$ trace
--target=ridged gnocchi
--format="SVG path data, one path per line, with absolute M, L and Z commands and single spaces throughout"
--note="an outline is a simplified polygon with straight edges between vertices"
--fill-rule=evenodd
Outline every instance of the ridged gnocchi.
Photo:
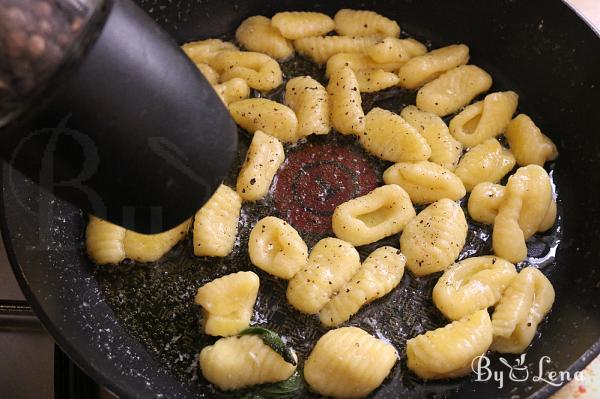
M 140 234 L 91 215 L 86 230 L 86 250 L 91 259 L 97 264 L 117 264 L 126 259 L 131 259 L 138 262 L 153 262 L 158 260 L 186 236 L 190 225 L 190 220 L 186 220 L 181 224 L 167 231 L 156 234 Z
M 319 313 L 319 318 L 322 324 L 329 327 L 336 326 L 349 320 L 351 316 L 357 313 L 361 307 L 377 299 L 381 298 L 390 292 L 399 284 L 404 273 L 405 258 L 398 249 L 389 246 L 385 246 L 377 249 L 368 256 L 362 264 L 359 270 L 352 278 L 325 306 Z
M 486 224 L 493 224 L 495 218 L 501 203 L 503 202 L 505 193 L 505 187 L 498 184 L 488 182 L 484 182 L 476 185 L 471 192 L 468 201 L 468 212 L 472 219 L 478 222 Z
M 246 82 L 246 81 L 240 78 L 233 78 L 220 84 L 214 85 L 213 88 L 225 104 L 228 105 L 234 102 L 243 100 L 250 96 L 250 88 Z
M 272 26 L 270 18 L 258 15 L 250 17 L 243 21 L 238 28 L 235 33 L 237 41 L 248 50 L 266 54 L 275 59 L 282 60 L 290 57 L 294 52 L 294 48 L 291 41 L 282 36 L 279 30 Z
M 474 65 L 463 65 L 448 71 L 421 87 L 417 93 L 416 100 L 416 104 L 419 109 L 437 114 L 439 116 L 445 116 L 454 113 L 464 106 L 470 103 L 476 96 L 489 90 L 492 84 L 492 77 L 482 69 Z
M 209 63 L 215 55 L 222 51 L 236 51 L 239 49 L 232 43 L 216 39 L 205 39 L 207 40 L 195 41 L 187 43 L 180 47 L 192 61 L 197 64 L 204 63 Z
M 452 172 L 434 163 L 427 161 L 421 161 L 419 162 L 400 162 L 391 166 L 384 172 L 383 177 L 385 184 L 396 184 L 403 188 L 408 194 L 413 204 L 428 204 L 443 198 L 447 198 L 456 201 L 462 198 L 466 195 L 466 190 L 461 180 Z
M 414 57 L 407 62 L 399 69 L 398 74 L 400 78 L 399 86 L 409 89 L 414 89 L 427 83 L 447 71 L 454 68 L 467 63 L 469 59 L 469 48 L 463 44 L 452 45 L 434 50 L 420 56 Z
M 222 390 L 235 390 L 255 385 L 283 381 L 289 378 L 296 369 L 296 365 L 286 362 L 281 355 L 268 346 L 256 335 L 245 335 L 236 337 L 221 338 L 213 344 L 202 349 L 199 356 L 199 365 L 204 378 Z
M 457 320 L 477 311 L 493 306 L 499 301 L 504 291 L 517 275 L 515 265 L 501 258 L 493 256 L 481 256 L 466 259 L 453 265 L 444 272 L 434 287 L 432 297 L 435 305 L 449 320 Z
M 221 81 L 226 81 L 235 78 L 243 78 L 251 88 L 261 91 L 269 91 L 274 89 L 282 83 L 282 72 L 280 67 L 276 60 L 265 54 L 256 52 L 236 51 L 220 51 L 209 60 L 209 65 L 220 74 Z
M 336 32 L 341 35 L 352 36 L 369 36 L 392 37 L 398 37 L 400 33 L 400 28 L 397 22 L 389 19 L 373 11 L 363 10 L 341 9 L 334 15 L 335 28 Z
M 513 280 L 496 306 L 492 318 L 492 323 L 494 334 L 494 339 L 491 349 L 501 353 L 523 353 L 530 344 L 533 339 L 539 324 L 550 310 L 555 298 L 555 292 L 551 283 L 544 274 L 534 267 L 525 267 Z
M 395 234 L 399 233 L 404 227 L 416 214 L 408 194 L 400 186 L 392 184 L 379 187 L 365 195 L 340 204 L 335 210 L 332 217 L 332 227 L 336 236 L 356 246 L 365 245 Z
M 195 303 L 202 307 L 204 334 L 218 336 L 229 336 L 237 334 L 249 326 L 258 293 L 260 281 L 258 276 L 252 272 L 237 272 L 210 281 L 198 289 L 195 298 Z
M 356 77 L 353 71 L 348 67 L 343 67 L 334 72 L 329 81 L 327 88 L 331 125 L 339 132 L 343 134 L 360 134 L 364 132 L 365 128 L 365 116 L 362 107 L 362 101 Z
M 364 53 L 368 48 L 377 42 L 377 38 L 373 37 L 330 36 L 318 36 L 316 37 L 308 37 L 299 39 L 294 41 L 294 47 L 299 53 L 309 58 L 318 64 L 325 64 L 331 56 L 340 53 Z
M 411 38 L 405 39 L 400 39 L 392 37 L 387 37 L 367 49 L 366 53 L 372 60 L 378 63 L 404 63 L 414 57 L 424 55 L 427 51 L 426 46 L 416 40 Z
M 264 133 L 259 130 L 254 133 L 251 143 L 246 154 L 245 160 L 238 175 L 236 189 L 239 196 L 246 201 L 256 201 L 262 199 L 268 192 L 272 181 L 285 157 L 284 149 L 282 143 L 277 139 Z
M 275 101 L 263 98 L 250 98 L 231 103 L 228 108 L 231 115 L 236 123 L 245 130 L 251 133 L 259 130 L 284 142 L 289 143 L 296 142 L 300 137 L 297 133 L 298 120 L 293 110 L 286 106 Z
M 401 117 L 418 131 L 424 137 L 431 149 L 431 153 L 429 160 L 451 171 L 454 171 L 459 161 L 463 148 L 461 143 L 454 139 L 444 121 L 438 116 L 432 113 L 420 110 L 415 106 L 410 105 L 404 108 L 401 112 Z
M 360 257 L 355 248 L 347 242 L 334 238 L 324 238 L 314 246 L 308 258 L 308 262 L 289 282 L 286 293 L 286 297 L 292 306 L 303 313 L 316 314 L 322 309 L 335 293 L 345 285 L 360 268 Z
M 307 37 L 323 36 L 335 29 L 335 24 L 332 18 L 325 14 L 316 12 L 279 12 L 272 17 L 271 24 L 280 31 L 283 37 L 291 40 L 295 40 Z
M 477 357 L 486 353 L 492 342 L 493 336 L 492 324 L 487 310 L 480 310 L 441 328 L 420 335 L 407 341 L 407 362 L 408 368 L 421 378 L 425 380 L 453 378 L 465 375 L 472 371 L 472 363 Z
M 320 135 L 329 133 L 331 129 L 329 104 L 327 90 L 317 81 L 309 76 L 300 76 L 289 80 L 286 85 L 285 96 L 285 102 L 295 113 L 297 117 L 298 123 L 296 134 L 302 137 L 312 134 Z
M 196 256 L 204 256 L 225 257 L 232 251 L 237 237 L 238 223 L 242 202 L 237 192 L 225 185 L 221 185 L 205 205 L 196 213 L 193 224 L 193 251 Z
M 512 170 L 515 165 L 515 159 L 511 152 L 505 148 L 495 138 L 491 138 L 472 148 L 463 156 L 454 172 L 462 181 L 469 193 L 477 184 L 484 182 L 496 183 Z
M 326 66 L 326 76 L 332 76 L 335 71 L 344 67 L 348 67 L 356 73 L 360 71 L 372 71 L 380 69 L 387 72 L 396 71 L 401 64 L 400 62 L 380 63 L 374 62 L 367 54 L 359 53 L 339 53 L 330 57 Z
M 374 337 L 358 327 L 343 327 L 328 332 L 320 338 L 306 361 L 304 369 L 304 376 L 311 389 L 324 396 L 339 398 L 361 398 L 366 396 L 378 387 L 389 374 L 397 360 L 398 354 L 396 350 L 392 345 Z
M 517 107 L 518 101 L 518 95 L 514 92 L 508 91 L 506 92 L 498 92 L 487 95 L 484 100 L 472 104 L 466 107 L 450 121 L 449 128 L 452 135 L 466 147 L 473 147 L 501 134 L 505 131 Z
M 442 199 L 433 203 L 422 211 L 405 226 L 400 238 L 400 247 L 407 259 L 406 265 L 411 272 L 417 276 L 422 276 L 444 270 L 454 262 L 465 244 L 468 228 L 464 212 L 458 204 L 448 199 Z
M 545 135 L 540 130 L 528 116 L 524 114 L 520 114 L 509 123 L 505 133 L 511 151 L 514 155 L 519 166 L 526 166 L 532 164 L 542 166 L 548 161 L 556 159 L 558 155 L 557 149 L 554 143 Z
M 399 115 L 387 110 L 376 107 L 371 110 L 366 116 L 364 133 L 359 135 L 359 141 L 362 147 L 370 153 L 384 160 L 394 162 L 427 160 L 431 155 L 431 150 L 425 139 L 418 132 L 414 127 L 407 122 Z
M 283 279 L 291 279 L 301 268 L 305 266 L 308 260 L 308 249 L 306 244 L 296 230 L 289 224 L 283 220 L 272 216 L 268 216 L 258 221 L 251 231 L 248 240 L 248 252 L 251 262 L 256 266 L 268 273 Z
M 394 73 L 385 71 L 381 69 L 377 69 L 375 70 L 364 70 L 356 72 L 356 76 L 360 92 L 370 93 L 379 91 L 396 86 L 399 80 L 398 76 Z

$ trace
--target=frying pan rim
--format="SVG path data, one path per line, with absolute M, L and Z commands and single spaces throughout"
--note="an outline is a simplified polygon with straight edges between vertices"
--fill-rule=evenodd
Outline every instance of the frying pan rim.
M 19 261 L 16 256 L 12 241 L 13 237 L 7 223 L 4 195 L 0 192 L 0 230 L 8 259 L 17 282 L 27 301 L 45 329 L 49 332 L 55 342 L 79 368 L 92 378 L 95 382 L 122 397 L 128 397 L 128 393 L 122 385 L 107 377 L 96 367 L 89 362 L 82 353 L 61 334 L 44 311 L 30 287 L 24 274 Z M 566 369 L 572 376 L 574 372 L 582 370 L 600 355 L 600 335 L 597 340 Z M 593 23 L 567 0 L 560 1 L 579 17 L 600 41 L 600 26 L 596 27 Z M 559 386 L 547 384 L 527 397 L 530 399 L 547 398 L 569 383 L 569 381 Z M 3 161 L 0 165 L 0 189 L 4 191 L 4 172 L 7 167 L 12 167 Z

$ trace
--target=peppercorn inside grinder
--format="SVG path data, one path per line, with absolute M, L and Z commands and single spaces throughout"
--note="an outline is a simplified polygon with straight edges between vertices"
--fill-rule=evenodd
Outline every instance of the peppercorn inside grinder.
M 0 0 L 0 156 L 14 168 L 4 168 L 3 178 L 10 180 L 12 173 L 22 173 L 40 185 L 40 196 L 51 194 L 67 200 L 83 210 L 135 231 L 152 234 L 173 227 L 188 218 L 208 200 L 228 172 L 237 151 L 237 129 L 225 107 L 210 85 L 172 39 L 147 15 L 129 0 Z

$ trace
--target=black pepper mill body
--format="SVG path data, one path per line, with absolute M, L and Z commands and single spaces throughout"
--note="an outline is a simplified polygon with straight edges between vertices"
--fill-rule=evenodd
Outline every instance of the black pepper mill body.
M 0 153 L 5 160 L 54 194 L 72 202 L 88 212 L 130 229 L 146 233 L 163 231 L 190 217 L 214 192 L 228 172 L 237 150 L 237 130 L 226 109 L 209 84 L 173 41 L 148 16 L 129 0 L 0 0 Z

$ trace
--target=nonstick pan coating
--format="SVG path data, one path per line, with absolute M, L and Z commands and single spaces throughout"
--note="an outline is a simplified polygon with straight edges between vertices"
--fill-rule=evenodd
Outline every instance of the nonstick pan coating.
M 145 1 L 141 4 L 181 42 L 192 39 L 219 36 L 232 31 L 247 16 L 259 14 L 270 15 L 277 11 L 317 9 L 331 14 L 341 7 L 368 8 L 398 20 L 403 29 L 421 39 L 430 39 L 434 47 L 456 42 L 466 42 L 471 48 L 473 61 L 494 75 L 497 89 L 512 88 L 520 94 L 520 111 L 529 114 L 558 145 L 561 156 L 553 167 L 553 176 L 558 188 L 562 222 L 556 263 L 544 266 L 557 291 L 557 299 L 548 321 L 542 326 L 542 335 L 527 352 L 529 370 L 536 370 L 540 358 L 547 354 L 553 361 L 545 370 L 580 369 L 599 352 L 600 315 L 597 298 L 600 282 L 595 244 L 600 228 L 600 210 L 596 202 L 600 192 L 597 172 L 600 168 L 600 114 L 594 111 L 600 101 L 600 40 L 568 7 L 559 2 L 533 1 L 458 2 L 410 1 L 389 3 L 377 2 L 336 2 L 250 1 L 241 3 L 181 1 L 176 9 L 167 1 Z M 5 167 L 3 173 L 3 231 L 10 257 L 22 287 L 41 319 L 66 352 L 91 376 L 124 397 L 177 397 L 214 396 L 204 384 L 181 384 L 174 373 L 163 368 L 124 326 L 131 327 L 111 296 L 108 302 L 97 281 L 106 282 L 101 276 L 93 277 L 93 268 L 83 251 L 82 236 L 86 221 L 81 212 L 43 192 L 14 170 Z M 395 369 L 395 379 L 376 392 L 378 397 L 415 396 L 508 397 L 547 396 L 556 388 L 539 383 L 514 383 L 508 380 L 500 391 L 495 382 L 475 382 L 470 378 L 447 382 L 422 384 L 409 376 L 402 376 L 406 368 L 401 365 Z M 443 321 L 429 305 L 422 305 L 402 316 L 406 325 L 420 325 L 411 318 L 427 320 L 422 329 Z M 417 287 L 406 278 L 394 295 L 419 302 L 419 295 L 427 297 L 428 281 Z M 148 271 L 132 267 L 133 278 L 122 282 L 125 287 Z M 186 245 L 179 245 L 166 261 L 185 255 Z M 173 267 L 173 274 L 180 273 L 184 285 L 190 283 L 180 264 Z M 362 321 L 378 313 L 367 308 Z M 261 274 L 264 289 L 272 280 Z M 278 322 L 277 315 L 268 314 L 273 326 Z M 178 303 L 175 299 L 163 307 L 165 311 Z M 399 329 L 399 333 L 410 336 L 417 332 Z M 492 369 L 500 369 L 501 365 L 492 363 Z M 116 313 L 107 303 L 114 302 Z M 342 143 L 346 149 L 352 144 Z

